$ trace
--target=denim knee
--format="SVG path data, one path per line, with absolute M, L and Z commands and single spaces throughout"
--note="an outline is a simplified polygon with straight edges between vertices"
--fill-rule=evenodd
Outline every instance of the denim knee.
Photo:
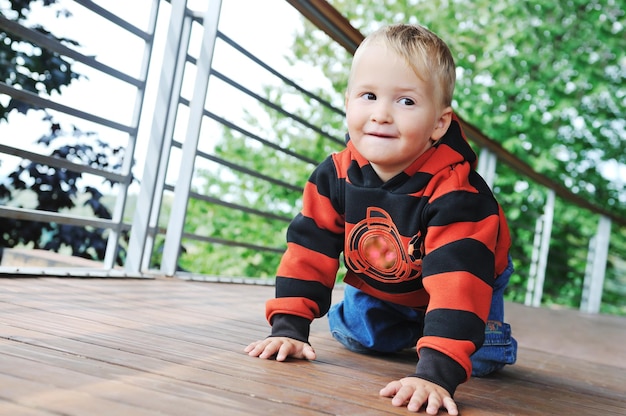
M 504 291 L 514 270 L 510 255 L 507 268 L 495 279 L 491 304 L 485 331 L 485 339 L 482 347 L 475 352 L 471 357 L 473 367 L 472 372 L 472 376 L 484 376 L 500 369 L 506 365 L 515 363 L 517 354 L 517 341 L 512 337 L 510 325 L 504 322 Z
M 330 308 L 328 315 L 330 330 L 334 338 L 351 351 L 362 353 L 394 353 L 406 348 L 413 347 L 422 333 L 423 321 L 423 313 L 404 306 L 394 304 L 378 299 L 350 286 L 346 286 L 343 300 Z
M 517 341 L 511 336 L 511 328 L 509 324 L 495 321 L 488 321 L 485 333 L 485 340 L 482 347 L 475 352 L 471 357 L 472 367 L 472 376 L 480 377 L 485 376 L 504 367 L 506 365 L 514 364 L 517 356 Z

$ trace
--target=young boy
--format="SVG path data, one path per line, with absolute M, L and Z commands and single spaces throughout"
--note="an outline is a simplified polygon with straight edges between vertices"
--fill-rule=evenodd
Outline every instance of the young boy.
M 516 344 L 503 320 L 503 291 L 513 270 L 508 255 L 510 236 L 503 213 L 485 182 L 473 169 L 477 158 L 466 141 L 451 107 L 455 78 L 455 64 L 446 43 L 421 26 L 399 24 L 383 28 L 366 38 L 355 53 L 346 94 L 348 137 L 346 149 L 327 158 L 316 168 L 305 187 L 302 210 L 291 223 L 287 233 L 288 246 L 277 272 L 276 298 L 268 301 L 265 310 L 273 331 L 270 337 L 250 344 L 245 350 L 250 355 L 282 361 L 289 357 L 313 360 L 317 356 L 308 341 L 310 322 L 328 312 L 331 334 L 349 350 L 366 353 L 390 353 L 415 346 L 419 357 L 415 374 L 390 383 L 379 393 L 392 398 L 392 404 L 416 412 L 423 406 L 433 415 L 443 406 L 451 416 L 459 413 L 452 397 L 458 385 L 473 375 L 484 375 L 516 360 Z M 346 268 L 344 299 L 331 308 L 331 294 L 343 251 Z

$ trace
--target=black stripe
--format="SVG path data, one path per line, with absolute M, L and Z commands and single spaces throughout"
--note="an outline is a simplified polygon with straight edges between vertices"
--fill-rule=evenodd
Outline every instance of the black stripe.
M 421 222 L 420 214 L 423 209 L 422 207 L 427 203 L 427 199 L 401 194 L 391 193 L 381 188 L 376 189 L 357 187 L 351 184 L 346 184 L 346 203 L 347 207 L 345 221 L 349 224 L 356 224 L 366 218 L 367 214 L 367 209 L 371 207 L 379 207 L 388 213 L 400 235 L 408 237 L 415 235 Z
M 419 291 L 424 289 L 421 278 L 417 278 L 406 281 L 396 282 L 385 282 L 371 278 L 363 274 L 358 274 L 359 279 L 363 280 L 365 283 L 373 288 L 385 293 L 394 294 L 406 294 L 406 293 Z
M 339 179 L 334 163 L 330 156 L 316 168 L 309 178 L 309 182 L 315 185 L 319 195 L 329 198 L 334 209 L 342 216 L 344 212 L 344 195 L 343 190 L 345 186 L 345 179 Z
M 477 222 L 492 215 L 498 215 L 498 205 L 495 199 L 489 194 L 480 194 L 464 191 L 452 191 L 431 202 L 428 208 L 428 226 L 439 226 L 451 224 L 458 222 Z
M 331 158 L 328 157 L 313 171 L 308 181 L 316 185 L 319 194 L 326 197 L 330 197 L 332 191 L 329 179 L 329 173 L 334 172 L 334 164 Z
M 495 257 L 492 251 L 481 242 L 477 240 L 467 238 L 455 241 L 441 247 L 429 253 L 424 257 L 423 266 L 423 276 L 429 276 L 447 272 L 464 271 L 468 272 L 478 277 L 490 286 L 493 286 L 495 273 Z
M 429 173 L 425 172 L 417 172 L 408 178 L 405 182 L 398 185 L 393 191 L 394 192 L 402 194 L 411 194 L 419 192 L 423 190 L 431 179 L 433 175 Z
M 432 336 L 457 340 L 469 340 L 478 348 L 484 343 L 485 323 L 476 314 L 467 311 L 448 309 L 436 309 L 427 313 L 425 319 L 424 336 Z
M 490 195 L 493 195 L 491 190 L 485 181 L 476 171 L 472 170 L 469 175 L 469 181 L 471 185 L 479 191 L 479 193 Z
M 283 336 L 302 341 L 308 343 L 308 340 L 310 332 L 310 326 L 311 322 L 307 319 L 296 315 L 276 314 L 272 317 L 271 323 L 272 327 L 271 335 L 276 337 Z
M 320 312 L 320 316 L 325 315 L 330 307 L 332 290 L 317 281 L 308 281 L 278 276 L 276 278 L 276 298 L 300 297 L 300 298 L 304 297 L 313 301 L 317 304 Z
M 420 358 L 417 365 L 415 376 L 428 380 L 443 387 L 453 396 L 458 385 L 462 383 L 468 376 L 462 366 L 451 358 L 444 354 L 436 350 L 424 347 L 420 349 Z
M 287 242 L 297 244 L 309 249 L 323 254 L 334 259 L 338 259 L 343 249 L 344 241 L 343 234 L 336 234 L 330 231 L 318 227 L 314 220 L 308 217 L 304 216 L 300 213 L 293 220 L 287 231 Z
M 476 159 L 476 155 L 469 144 L 467 142 L 462 136 L 460 125 L 456 121 L 452 121 L 452 122 L 446 133 L 439 142 L 439 145 L 443 144 L 447 145 L 457 152 L 461 154 L 464 160 L 466 160 L 472 164 Z
M 361 168 L 356 161 L 352 161 L 348 169 L 347 174 L 352 184 L 359 187 L 372 188 L 378 188 L 382 186 L 383 182 L 376 173 L 371 165 L 366 165 Z

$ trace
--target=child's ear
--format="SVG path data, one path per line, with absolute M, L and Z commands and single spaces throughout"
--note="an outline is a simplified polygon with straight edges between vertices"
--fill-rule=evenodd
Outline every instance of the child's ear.
M 446 107 L 441 113 L 436 123 L 435 127 L 431 136 L 431 141 L 436 142 L 444 136 L 448 129 L 451 123 L 453 111 L 451 107 Z

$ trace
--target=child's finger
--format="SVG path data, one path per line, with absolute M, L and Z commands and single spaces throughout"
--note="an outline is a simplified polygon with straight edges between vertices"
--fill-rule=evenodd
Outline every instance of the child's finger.
M 445 397 L 443 400 L 443 407 L 447 410 L 449 415 L 455 416 L 458 415 L 458 409 L 456 404 L 452 398 L 450 397 Z
M 305 344 L 303 351 L 304 358 L 308 360 L 315 360 L 316 356 L 315 349 L 314 351 L 313 347 L 307 344 Z
M 288 342 L 284 342 L 282 343 L 281 343 L 280 347 L 276 356 L 276 360 L 279 361 L 284 361 L 288 356 L 292 355 L 293 346 L 294 345 Z
M 379 394 L 384 397 L 393 397 L 402 386 L 402 384 L 398 381 L 393 381 L 389 383 L 384 387 L 384 388 L 380 390 Z

